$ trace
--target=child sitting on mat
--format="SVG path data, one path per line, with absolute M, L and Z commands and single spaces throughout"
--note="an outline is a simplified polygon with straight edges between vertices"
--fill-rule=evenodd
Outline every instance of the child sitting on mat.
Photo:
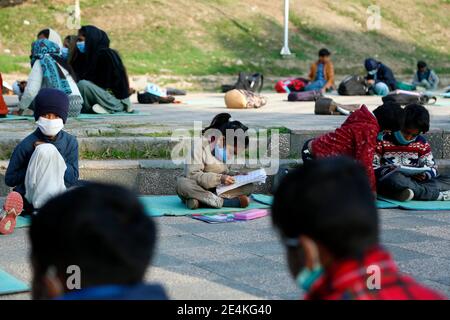
M 333 156 L 343 155 L 348 156 L 360 162 L 366 169 L 373 192 L 376 192 L 376 181 L 373 169 L 373 159 L 378 135 L 383 132 L 396 131 L 400 129 L 403 123 L 403 110 L 399 104 L 383 104 L 377 108 L 372 112 L 364 105 L 350 115 L 344 123 L 333 132 L 328 133 L 314 139 L 308 140 L 305 144 L 302 150 L 302 158 L 305 164 L 315 159 Z
M 156 243 L 156 229 L 154 221 L 146 215 L 144 209 L 135 194 L 122 187 L 95 183 L 75 188 L 51 200 L 33 217 L 30 231 L 32 272 L 33 270 L 32 291 L 33 299 L 86 300 L 168 300 L 167 295 L 161 285 L 144 283 L 144 276 L 153 255 Z
M 374 166 L 377 179 L 377 185 L 379 194 L 399 201 L 420 200 L 439 200 L 450 201 L 450 191 L 447 185 L 437 180 L 437 166 L 432 153 L 431 147 L 424 136 L 420 135 L 428 132 L 430 123 L 430 118 L 428 110 L 421 105 L 415 104 L 411 104 L 405 107 L 405 122 L 402 129 L 383 136 L 382 140 L 378 141 L 374 159 Z M 430 167 L 427 172 L 412 176 L 408 176 L 401 172 L 392 172 L 396 166 L 401 166 L 412 167 Z
M 79 177 L 78 162 L 78 143 L 75 137 L 62 130 L 67 119 L 69 104 L 68 96 L 61 90 L 47 88 L 41 89 L 35 100 L 35 108 L 34 115 L 38 129 L 21 141 L 12 154 L 5 176 L 6 184 L 22 195 L 25 201 L 25 210 L 30 213 L 35 209 L 39 209 L 50 198 L 64 191 L 77 183 Z
M 363 168 L 348 158 L 339 157 L 318 160 L 308 166 L 297 169 L 286 176 L 275 193 L 271 212 L 273 223 L 278 230 L 286 250 L 289 269 L 298 286 L 304 291 L 306 300 L 423 300 L 446 299 L 442 295 L 421 285 L 411 278 L 401 273 L 391 255 L 380 243 L 379 218 L 374 200 Z
M 202 205 L 213 208 L 230 207 L 239 207 L 244 208 L 248 206 L 250 201 L 248 196 L 252 190 L 252 185 L 246 185 L 229 191 L 219 196 L 215 194 L 215 188 L 222 184 L 231 185 L 235 181 L 226 163 L 231 154 L 238 155 L 238 137 L 236 136 L 230 141 L 226 140 L 227 130 L 236 133 L 237 129 L 244 134 L 248 128 L 239 121 L 231 121 L 231 115 L 227 113 L 223 113 L 218 115 L 212 120 L 211 125 L 203 131 L 204 136 L 199 141 L 192 149 L 190 163 L 186 163 L 185 176 L 177 179 L 176 192 L 189 209 L 197 209 Z M 245 138 L 245 147 L 248 147 L 248 138 Z

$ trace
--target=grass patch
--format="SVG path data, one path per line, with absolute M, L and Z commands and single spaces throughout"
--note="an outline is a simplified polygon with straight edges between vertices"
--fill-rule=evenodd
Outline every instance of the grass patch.
M 134 147 L 129 150 L 125 151 L 108 148 L 104 150 L 100 151 L 90 151 L 84 150 L 80 152 L 80 158 L 87 160 L 122 160 L 129 159 L 127 160 L 148 159 L 170 159 L 171 154 L 170 150 L 165 149 L 151 148 L 140 150 Z

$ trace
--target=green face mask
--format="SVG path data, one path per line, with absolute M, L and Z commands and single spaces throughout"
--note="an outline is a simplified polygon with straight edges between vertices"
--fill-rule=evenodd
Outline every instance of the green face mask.
M 311 270 L 306 267 L 301 270 L 298 275 L 296 279 L 296 284 L 297 282 L 298 287 L 307 292 L 308 292 L 316 281 L 321 277 L 323 273 L 323 269 L 321 265 L 319 264 L 318 264 Z

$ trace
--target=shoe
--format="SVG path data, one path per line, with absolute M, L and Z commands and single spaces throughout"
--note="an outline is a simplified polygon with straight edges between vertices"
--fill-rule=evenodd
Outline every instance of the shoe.
M 94 113 L 99 114 L 109 114 L 108 110 L 105 109 L 105 108 L 98 104 L 94 104 L 96 105 L 93 105 L 92 110 Z
M 398 201 L 404 202 L 411 201 L 414 197 L 414 191 L 408 188 L 406 189 L 405 189 L 394 196 L 394 199 Z
M 245 208 L 249 206 L 250 202 L 250 198 L 249 197 L 245 195 L 242 195 L 238 197 L 238 198 L 240 202 L 240 206 L 241 208 Z
M 7 235 L 11 234 L 13 232 L 16 225 L 16 220 L 17 216 L 21 214 L 23 209 L 23 200 L 21 195 L 17 192 L 13 192 L 9 193 L 5 200 L 3 207 L 2 213 L 0 216 L 0 234 Z
M 188 208 L 192 210 L 198 209 L 200 205 L 199 201 L 195 199 L 188 199 L 186 202 L 187 209 Z
M 450 201 L 450 190 L 446 190 L 448 191 L 442 191 L 439 193 L 439 197 L 438 200 L 443 201 Z

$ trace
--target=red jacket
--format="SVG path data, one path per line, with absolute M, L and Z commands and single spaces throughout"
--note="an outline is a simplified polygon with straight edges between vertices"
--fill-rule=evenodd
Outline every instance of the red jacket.
M 388 252 L 380 248 L 375 248 L 368 251 L 363 258 L 359 260 L 353 259 L 344 260 L 336 263 L 326 270 L 325 274 L 315 283 L 305 298 L 308 300 L 444 300 L 444 296 L 425 287 L 417 283 L 411 278 L 400 274 L 395 263 Z M 379 267 L 380 283 L 379 289 L 375 288 L 369 289 L 367 283 L 373 284 L 370 278 L 374 273 L 368 266 L 375 266 Z
M 333 132 L 328 133 L 317 138 L 312 141 L 312 155 L 316 158 L 321 158 L 333 156 L 344 155 L 351 157 L 359 161 L 365 167 L 372 190 L 376 192 L 376 181 L 373 166 L 373 162 L 377 140 L 377 136 L 380 130 L 377 120 L 373 114 L 369 111 L 364 104 L 359 109 L 352 113 L 342 125 Z

